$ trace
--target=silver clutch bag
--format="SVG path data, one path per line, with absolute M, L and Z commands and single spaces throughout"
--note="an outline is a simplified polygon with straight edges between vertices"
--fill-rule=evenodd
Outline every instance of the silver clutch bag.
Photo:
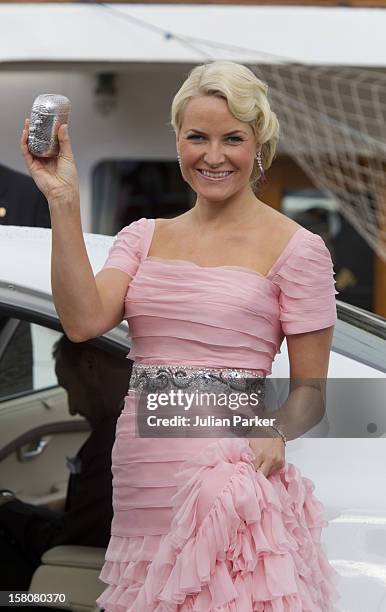
M 59 144 L 57 135 L 60 126 L 64 123 L 68 123 L 71 105 L 67 97 L 57 94 L 42 94 L 37 97 L 34 102 L 31 110 L 28 141 L 28 149 L 33 156 L 40 157 L 56 157 L 59 153 Z

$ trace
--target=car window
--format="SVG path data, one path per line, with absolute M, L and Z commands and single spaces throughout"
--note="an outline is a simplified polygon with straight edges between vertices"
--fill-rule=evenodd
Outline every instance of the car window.
M 0 320 L 0 401 L 4 401 L 16 396 L 27 394 L 58 385 L 54 367 L 55 363 L 52 355 L 53 345 L 62 334 L 46 327 L 15 318 L 3 317 Z

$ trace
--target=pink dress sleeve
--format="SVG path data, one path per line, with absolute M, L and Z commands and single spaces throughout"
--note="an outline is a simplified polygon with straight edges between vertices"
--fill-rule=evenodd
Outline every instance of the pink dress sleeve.
M 104 264 L 102 269 L 109 268 L 114 268 L 122 271 L 133 277 L 136 273 L 139 264 L 142 258 L 143 246 L 143 240 L 145 232 L 147 219 L 142 218 L 121 229 L 115 238 L 114 242 L 109 251 L 108 256 Z
M 302 238 L 283 263 L 275 276 L 275 281 L 280 287 L 279 301 L 281 326 L 284 334 L 288 335 L 307 332 L 322 329 L 335 325 L 337 318 L 335 294 L 336 296 L 333 265 L 330 253 L 321 237 L 311 232 L 304 232 Z

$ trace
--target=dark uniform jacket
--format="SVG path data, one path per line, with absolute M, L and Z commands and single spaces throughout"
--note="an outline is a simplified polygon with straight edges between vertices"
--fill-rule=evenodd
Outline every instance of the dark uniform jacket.
M 33 227 L 51 227 L 50 215 L 47 200 L 37 187 L 31 177 L 0 164 L 0 224 L 5 225 L 13 225 Z

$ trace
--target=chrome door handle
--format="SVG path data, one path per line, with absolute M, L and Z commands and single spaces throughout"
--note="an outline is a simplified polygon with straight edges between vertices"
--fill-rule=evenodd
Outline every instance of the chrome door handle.
M 24 462 L 29 461 L 42 454 L 42 453 L 50 442 L 47 440 L 41 439 L 36 442 L 35 448 L 27 451 L 20 448 L 18 452 L 20 462 Z

